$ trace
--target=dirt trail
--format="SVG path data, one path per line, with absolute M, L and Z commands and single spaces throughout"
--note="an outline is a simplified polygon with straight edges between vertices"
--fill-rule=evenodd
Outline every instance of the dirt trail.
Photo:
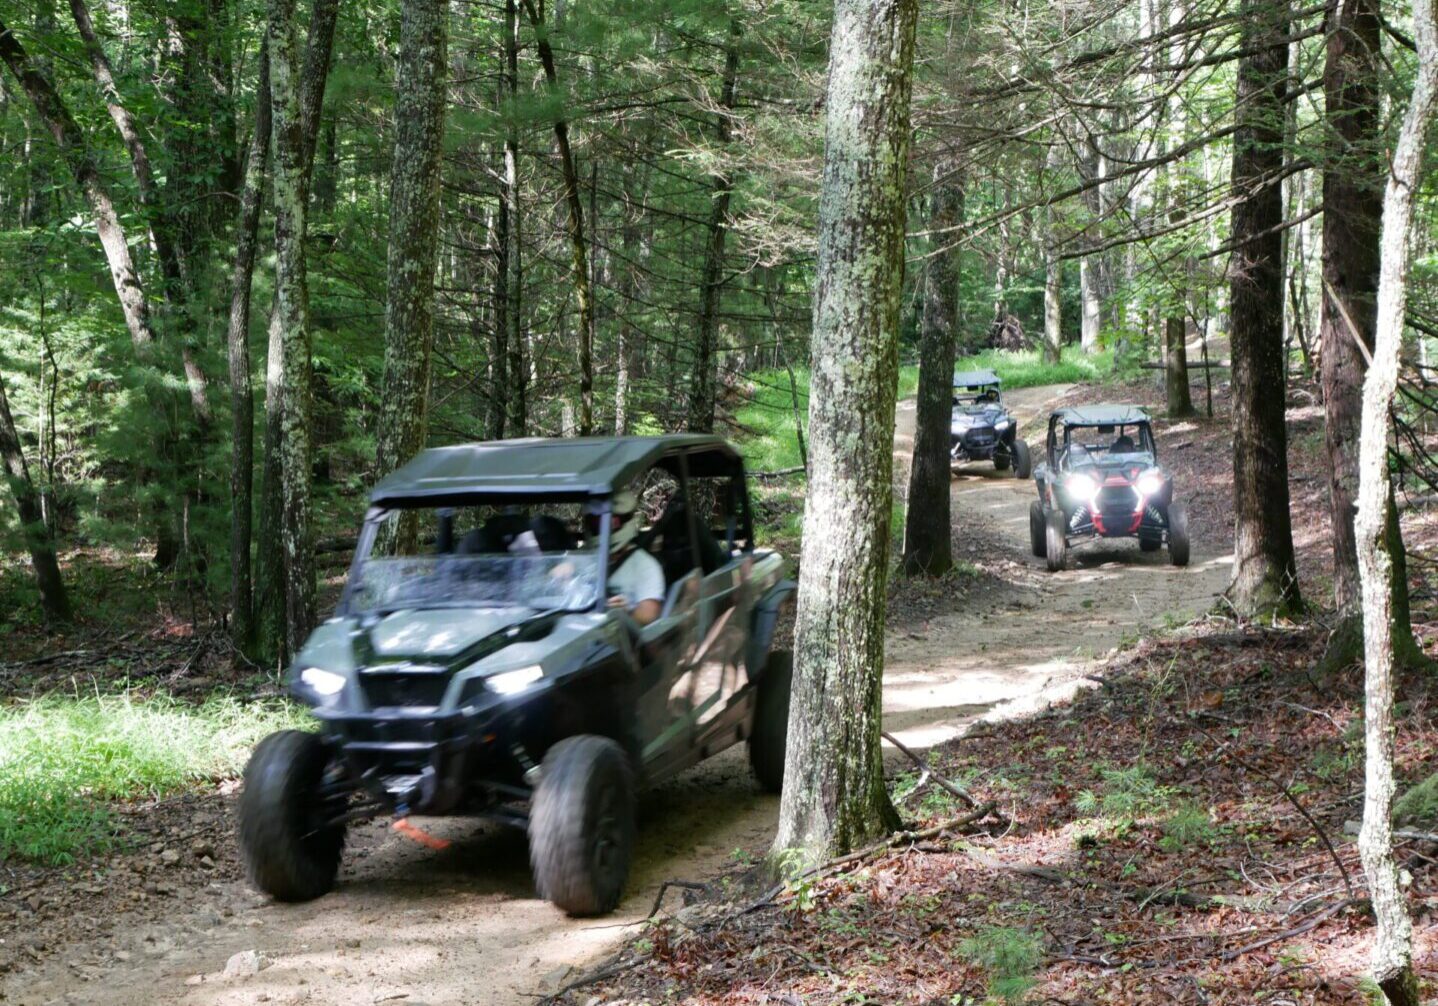
M 182 890 L 167 924 L 137 925 L 120 918 L 108 943 L 75 945 L 0 981 L 0 999 L 8 1003 L 185 1004 L 197 1006 L 279 1003 L 513 1004 L 556 990 L 572 972 L 614 948 L 647 913 L 665 878 L 704 879 L 721 871 L 737 847 L 762 852 L 772 834 L 778 799 L 758 794 L 742 749 L 734 749 L 652 793 L 643 802 L 637 864 L 621 910 L 603 920 L 570 920 L 534 897 L 522 833 L 459 819 L 420 822 L 454 845 L 437 853 L 394 835 L 379 821 L 355 828 L 337 892 L 305 906 L 273 905 L 238 883 Z M 1027 552 L 1027 508 L 1033 485 L 977 464 L 954 481 L 955 524 L 961 530 L 961 558 L 981 560 L 1009 583 L 972 608 L 895 630 L 889 643 L 885 695 L 886 722 L 903 740 L 921 747 L 955 735 L 974 720 L 1050 701 L 1078 684 L 1087 659 L 1166 616 L 1186 618 L 1208 606 L 1227 581 L 1228 562 L 1197 542 L 1193 568 L 1178 571 L 1166 565 L 1165 554 L 1140 555 L 1134 542 L 1080 550 L 1073 570 L 1051 577 Z M 1037 441 L 1035 416 L 1063 389 L 1043 387 L 1011 395 L 1029 440 Z M 907 461 L 913 426 L 913 402 L 901 403 L 896 451 Z M 246 975 L 223 975 L 227 960 L 246 951 L 258 952 L 262 969 Z

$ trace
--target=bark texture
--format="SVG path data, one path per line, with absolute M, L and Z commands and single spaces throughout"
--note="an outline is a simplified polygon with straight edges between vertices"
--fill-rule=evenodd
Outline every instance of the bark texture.
M 1232 174 L 1233 199 L 1230 292 L 1234 450 L 1235 565 L 1228 598 L 1242 615 L 1254 617 L 1293 613 L 1301 608 L 1289 515 L 1283 322 L 1282 237 L 1282 170 L 1289 17 L 1287 7 L 1268 0 L 1243 0 L 1238 72 Z
M 1363 818 L 1358 842 L 1377 925 L 1371 965 L 1374 979 L 1394 1006 L 1419 1006 L 1419 993 L 1412 965 L 1412 926 L 1392 846 L 1394 726 L 1393 717 L 1394 620 L 1392 579 L 1395 573 L 1386 544 L 1391 489 L 1387 461 L 1390 410 L 1397 383 L 1409 266 L 1407 245 L 1425 142 L 1438 96 L 1438 7 L 1432 0 L 1417 0 L 1414 5 L 1414 32 L 1420 61 L 1411 100 L 1392 156 L 1383 204 L 1380 269 L 1373 357 L 1363 387 L 1359 451 L 1358 508 L 1355 527 L 1363 615 L 1365 678 L 1365 777 Z
M 909 148 L 909 111 L 917 0 L 836 0 L 826 101 L 824 166 L 820 202 L 810 414 L 809 469 L 795 638 L 796 663 L 783 794 L 774 853 L 799 850 L 808 858 L 843 852 L 898 823 L 883 781 L 880 739 L 886 569 L 888 565 L 897 348 L 904 258 L 905 186 Z
M 389 245 L 384 370 L 378 428 L 378 472 L 383 477 L 425 447 L 433 335 L 434 284 L 439 232 L 439 197 L 445 97 L 447 3 L 443 0 L 405 0 L 402 10 L 400 42 L 396 71 L 395 140 L 390 192 Z
M 252 503 L 254 451 L 254 399 L 250 360 L 249 333 L 252 281 L 258 238 L 258 223 L 264 195 L 267 156 L 271 126 L 268 48 L 262 43 L 258 78 L 256 114 L 243 176 L 227 331 L 228 366 L 231 390 L 232 435 L 230 584 L 231 638 L 239 652 L 247 652 L 253 643 L 253 585 L 251 554 L 253 524 Z
M 255 619 L 265 652 L 275 650 L 284 656 L 286 563 L 280 532 L 283 506 L 282 445 L 287 384 L 277 291 L 268 325 L 265 388 L 265 432 L 256 574 Z M 299 101 L 306 191 L 315 152 L 340 0 L 315 0 L 311 10 Z
M 722 164 L 710 179 L 711 203 L 704 263 L 701 281 L 699 321 L 690 389 L 688 426 L 691 432 L 713 432 L 716 407 L 716 355 L 720 299 L 724 278 L 725 250 L 732 193 L 732 180 Z M 732 17 L 730 24 L 715 130 L 718 152 L 722 156 L 731 139 L 730 117 L 734 109 L 740 43 L 742 32 L 740 19 Z
M 958 327 L 959 251 L 951 247 L 931 259 L 925 276 L 914 447 L 909 479 L 904 541 L 903 567 L 905 574 L 941 576 L 952 567 L 950 439 L 954 365 Z M 944 233 L 960 224 L 963 216 L 963 192 L 956 184 L 940 180 L 943 168 L 936 171 L 936 186 L 931 198 L 930 229 Z
M 276 294 L 273 324 L 278 332 L 283 393 L 278 450 L 281 494 L 279 536 L 283 562 L 283 590 L 284 638 L 287 651 L 295 654 L 314 623 L 315 582 L 310 523 L 310 467 L 311 355 L 304 243 L 308 181 L 301 103 L 299 47 L 294 0 L 269 0 L 267 42 L 270 62 L 272 113 L 273 196 L 275 220 Z
M 32 481 L 10 409 L 2 380 L 0 380 L 0 465 L 15 505 L 40 594 L 43 613 L 47 624 L 69 620 L 71 609 L 58 564 L 53 535 L 44 518 L 40 495 Z
M 507 272 L 506 286 L 508 301 L 505 318 L 509 327 L 506 342 L 510 386 L 507 398 L 507 428 L 511 436 L 524 437 L 527 423 L 527 395 L 528 377 L 524 358 L 523 297 L 523 273 L 518 168 L 519 146 L 518 132 L 511 121 L 506 131 L 504 148 L 503 197 L 507 213 L 505 268 Z M 510 103 L 517 98 L 518 76 L 518 12 L 515 0 L 505 0 L 504 27 L 504 58 L 503 83 Z
M 1385 166 L 1380 147 L 1379 74 L 1382 61 L 1378 0 L 1351 0 L 1330 6 L 1324 82 L 1328 137 L 1323 176 L 1322 310 L 1320 323 L 1321 377 L 1326 416 L 1325 439 L 1328 463 L 1334 567 L 1334 604 L 1341 617 L 1358 617 L 1359 583 L 1354 527 L 1365 347 L 1371 352 L 1376 311 Z
M 1195 412 L 1191 399 L 1186 350 L 1187 329 L 1183 316 L 1167 317 L 1165 324 L 1166 364 L 1165 368 L 1166 384 L 1167 414 L 1172 418 L 1192 416 Z

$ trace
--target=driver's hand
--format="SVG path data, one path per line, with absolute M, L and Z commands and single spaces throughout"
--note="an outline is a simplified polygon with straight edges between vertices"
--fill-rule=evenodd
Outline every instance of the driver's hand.
M 621 594 L 611 595 L 607 600 L 607 607 L 612 608 L 629 608 L 629 603 L 627 597 Z

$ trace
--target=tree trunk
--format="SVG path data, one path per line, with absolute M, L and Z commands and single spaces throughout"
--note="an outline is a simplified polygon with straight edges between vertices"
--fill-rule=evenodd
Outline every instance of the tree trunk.
M 391 177 L 384 368 L 377 435 L 378 475 L 388 474 L 423 449 L 426 440 L 433 329 L 435 267 L 438 248 L 440 178 L 445 100 L 447 6 L 445 0 L 404 0 L 396 68 L 395 139 Z
M 1102 331 L 1103 303 L 1109 292 L 1105 283 L 1106 275 L 1104 252 L 1095 252 L 1084 256 L 1080 262 L 1080 279 L 1082 312 L 1081 327 L 1081 347 L 1084 353 L 1095 353 L 1099 348 Z M 1091 143 L 1089 157 L 1081 163 L 1084 181 L 1097 182 L 1085 192 L 1083 199 L 1089 214 L 1095 221 L 1102 218 L 1104 211 L 1102 179 L 1106 169 L 1106 162 L 1096 143 Z
M 237 233 L 227 337 L 232 419 L 230 633 L 237 651 L 248 654 L 254 642 L 252 571 L 251 556 L 254 417 L 254 399 L 250 366 L 249 333 L 252 282 L 271 128 L 268 50 L 263 43 L 260 50 L 255 119 L 244 171 Z
M 146 351 L 154 341 L 148 304 L 139 273 L 130 254 L 129 243 L 102 177 L 79 126 L 71 116 L 50 79 L 33 64 L 27 52 L 4 23 L 0 21 L 0 55 L 32 102 L 51 133 L 68 167 L 84 195 L 94 217 L 96 229 L 109 266 L 112 280 L 132 342 L 137 350 Z
M 494 281 L 491 298 L 493 320 L 490 328 L 489 361 L 490 377 L 487 436 L 491 439 L 503 439 L 508 409 L 507 397 L 509 384 L 507 339 L 509 330 L 508 313 L 510 301 L 508 286 L 510 271 L 508 263 L 509 242 L 509 205 L 501 191 L 495 216 L 495 232 L 492 239 L 495 258 Z
M 280 532 L 283 508 L 283 449 L 285 393 L 291 382 L 285 371 L 283 332 L 278 312 L 278 289 L 272 302 L 267 337 L 264 456 L 261 485 L 260 520 L 256 575 L 255 622 L 260 639 L 259 652 L 285 657 L 285 604 L 286 560 Z M 313 0 L 300 91 L 304 175 L 306 191 L 316 144 L 340 0 Z M 309 378 L 304 385 L 308 394 Z
M 1187 327 L 1183 316 L 1171 316 L 1165 321 L 1167 414 L 1171 418 L 1189 417 L 1195 414 L 1191 399 L 1186 349 Z
M 45 521 L 38 494 L 29 473 L 3 384 L 0 378 L 0 460 L 8 487 L 14 500 L 39 590 L 45 621 L 49 624 L 67 621 L 72 613 L 57 561 L 54 538 Z
M 509 328 L 507 337 L 508 369 L 511 384 L 508 405 L 507 427 L 511 436 L 524 437 L 527 425 L 527 393 L 528 377 L 524 355 L 524 331 L 522 321 L 523 272 L 521 233 L 521 215 L 518 171 L 519 143 L 517 130 L 511 121 L 505 132 L 503 199 L 506 205 L 508 218 L 506 265 L 509 272 L 507 287 L 509 301 L 505 315 Z M 515 0 L 505 0 L 504 29 L 504 82 L 511 104 L 517 97 L 518 12 Z
M 278 327 L 283 401 L 278 447 L 281 501 L 278 537 L 283 558 L 284 643 L 289 654 L 296 653 L 313 625 L 315 612 L 315 581 L 310 528 L 310 458 L 311 355 L 304 242 L 308 183 L 301 97 L 299 47 L 294 0 L 269 0 L 267 35 L 271 74 L 273 191 L 276 255 L 276 299 L 273 325 Z
M 909 480 L 904 542 L 903 567 L 905 574 L 941 576 L 952 567 L 950 436 L 956 339 L 958 330 L 959 250 L 952 244 L 929 261 L 925 277 L 915 435 Z M 941 179 L 950 169 L 941 165 L 935 172 L 930 229 L 947 237 L 963 222 L 963 189 L 955 182 Z
M 1334 565 L 1334 604 L 1341 618 L 1359 618 L 1359 580 L 1353 523 L 1357 488 L 1358 446 L 1366 352 L 1371 351 L 1376 310 L 1384 179 L 1388 171 L 1381 149 L 1380 99 L 1381 29 L 1378 0 L 1356 0 L 1331 7 L 1324 77 L 1329 142 L 1323 171 L 1323 290 L 1320 326 L 1320 352 Z
M 1390 162 L 1383 205 L 1374 353 L 1363 386 L 1358 465 L 1358 506 L 1355 528 L 1363 616 L 1365 671 L 1365 769 L 1364 812 L 1358 843 L 1377 925 L 1371 965 L 1374 979 L 1394 1006 L 1419 1006 L 1419 991 L 1412 964 L 1412 932 L 1406 897 L 1392 849 L 1392 808 L 1394 792 L 1394 621 L 1392 581 L 1395 571 L 1384 541 L 1391 518 L 1391 485 L 1388 470 L 1389 416 L 1397 383 L 1409 271 L 1408 242 L 1425 141 L 1438 97 L 1438 11 L 1435 0 L 1416 0 L 1412 13 L 1419 65 L 1409 106 Z
M 567 119 L 559 114 L 554 120 L 553 129 L 561 168 L 564 199 L 567 210 L 566 228 L 571 250 L 571 261 L 578 312 L 578 359 L 580 375 L 580 409 L 578 421 L 578 435 L 587 436 L 593 432 L 593 308 L 583 214 L 577 171 L 570 144 Z M 557 92 L 557 73 L 553 51 L 548 39 L 548 28 L 532 0 L 522 0 L 536 33 L 536 45 L 549 88 Z
M 724 280 L 725 247 L 733 186 L 728 166 L 722 165 L 710 178 L 711 202 L 704 262 L 701 276 L 699 321 L 690 388 L 688 426 L 691 432 L 713 433 L 716 405 L 715 353 L 717 344 L 720 296 Z M 734 107 L 740 41 L 742 36 L 741 22 L 737 16 L 731 16 L 718 111 L 716 115 L 715 128 L 718 156 L 725 156 L 731 137 L 731 117 Z
M 1283 113 L 1288 57 L 1288 7 L 1265 0 L 1243 0 L 1238 71 L 1232 177 L 1233 196 L 1230 295 L 1234 447 L 1235 566 L 1228 597 L 1237 611 L 1248 618 L 1291 614 L 1301 609 L 1289 514 L 1283 328 L 1282 223 Z
M 898 824 L 884 786 L 880 743 L 885 612 L 892 495 L 892 445 L 905 235 L 905 188 L 909 148 L 909 107 L 917 0 L 836 0 L 825 114 L 825 159 L 820 200 L 810 415 L 810 463 L 795 636 L 796 663 L 783 795 L 773 853 L 778 861 L 791 849 L 812 860 L 847 851 Z

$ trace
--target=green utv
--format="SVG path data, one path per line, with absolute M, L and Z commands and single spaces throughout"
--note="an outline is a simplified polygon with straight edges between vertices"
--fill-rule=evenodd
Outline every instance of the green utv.
M 263 740 L 247 765 L 238 816 L 240 849 L 253 883 L 280 901 L 318 898 L 335 885 L 347 822 L 382 815 L 473 815 L 527 829 L 538 893 L 572 915 L 604 914 L 615 907 L 624 891 L 634 839 L 636 789 L 654 785 L 742 740 L 761 786 L 778 792 L 783 779 L 792 659 L 772 646 L 780 614 L 795 592 L 780 555 L 756 547 L 743 461 L 726 441 L 709 435 L 649 437 L 514 440 L 427 450 L 375 487 L 338 608 L 297 653 L 289 672 L 290 690 L 314 711 L 318 732 L 282 731 Z

